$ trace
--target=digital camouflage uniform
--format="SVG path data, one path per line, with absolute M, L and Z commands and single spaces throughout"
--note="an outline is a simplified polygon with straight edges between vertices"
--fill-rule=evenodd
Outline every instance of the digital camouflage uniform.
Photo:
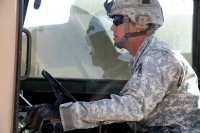
M 121 122 L 128 121 L 130 126 L 132 122 L 137 121 L 140 125 L 146 126 L 167 126 L 174 127 L 174 132 L 196 133 L 200 132 L 200 120 L 199 99 L 200 93 L 199 93 L 197 77 L 194 71 L 185 59 L 177 52 L 173 50 L 165 43 L 161 41 L 152 35 L 149 35 L 144 41 L 140 47 L 131 65 L 132 76 L 121 91 L 119 95 L 112 94 L 110 99 L 103 99 L 98 101 L 86 102 L 67 103 L 60 106 L 60 113 L 63 127 L 65 131 L 75 129 L 84 129 L 98 126 L 100 122 L 107 124 L 115 122 Z

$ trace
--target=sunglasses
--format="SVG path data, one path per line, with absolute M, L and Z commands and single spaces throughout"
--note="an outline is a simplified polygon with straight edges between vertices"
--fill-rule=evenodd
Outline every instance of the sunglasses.
M 115 15 L 111 18 L 113 18 L 113 23 L 116 27 L 117 26 L 123 23 L 123 20 L 124 16 L 122 15 Z

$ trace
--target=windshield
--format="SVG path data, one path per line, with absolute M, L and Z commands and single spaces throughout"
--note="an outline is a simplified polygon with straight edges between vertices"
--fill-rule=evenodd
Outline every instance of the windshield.
M 130 76 L 130 71 L 128 65 L 131 58 L 130 54 L 125 50 L 116 49 L 113 45 L 113 37 L 110 28 L 112 24 L 112 20 L 107 17 L 103 4 L 106 0 L 50 0 L 42 0 L 39 9 L 34 9 L 34 0 L 29 0 L 29 3 L 25 20 L 24 27 L 30 31 L 32 36 L 31 72 L 30 77 L 42 77 L 41 73 L 44 68 L 54 76 L 58 78 L 67 78 L 90 79 L 112 79 L 127 80 Z M 193 4 L 193 0 L 159 0 L 163 8 L 165 19 L 164 25 L 157 31 L 156 35 L 160 38 L 172 45 L 182 53 L 191 64 L 192 62 L 192 26 Z M 25 70 L 25 64 L 26 58 L 23 53 L 22 62 L 22 74 Z M 26 38 L 23 37 L 23 51 L 25 54 L 26 44 Z

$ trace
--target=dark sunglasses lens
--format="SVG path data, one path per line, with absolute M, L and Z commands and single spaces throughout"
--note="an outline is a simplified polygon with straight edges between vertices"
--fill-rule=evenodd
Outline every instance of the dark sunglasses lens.
M 113 19 L 113 23 L 116 27 L 117 26 L 123 23 L 123 16 L 114 16 Z

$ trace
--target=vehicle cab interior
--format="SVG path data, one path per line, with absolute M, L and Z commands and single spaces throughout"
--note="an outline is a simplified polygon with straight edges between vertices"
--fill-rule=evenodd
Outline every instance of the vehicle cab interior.
M 98 100 L 104 98 L 109 98 L 110 94 L 118 94 L 125 84 L 131 75 L 128 64 L 132 57 L 126 50 L 114 47 L 113 42 L 113 34 L 110 28 L 112 25 L 112 21 L 107 15 L 103 6 L 104 0 L 53 0 L 49 1 L 43 0 L 23 0 L 21 3 L 21 34 L 19 43 L 21 56 L 19 56 L 20 72 L 20 76 L 18 92 L 18 100 L 16 108 L 18 116 L 16 130 L 22 133 L 31 133 L 35 131 L 24 122 L 27 110 L 33 105 L 45 103 L 55 104 L 59 102 L 60 104 L 71 101 L 89 101 Z M 182 53 L 187 60 L 193 67 L 196 72 L 198 77 L 200 77 L 199 56 L 200 34 L 200 30 L 199 26 L 200 22 L 200 2 L 197 0 L 158 0 L 163 8 L 163 12 L 165 19 L 163 26 L 156 32 L 156 36 L 171 44 Z M 107 133 L 120 132 L 129 132 L 129 127 L 124 123 L 116 123 L 109 125 L 105 125 L 93 129 L 75 130 L 70 132 L 80 133 L 101 132 Z M 61 131 L 53 125 L 53 128 L 46 127 L 42 132 L 53 132 L 57 133 Z M 59 97 L 64 100 L 59 101 Z

